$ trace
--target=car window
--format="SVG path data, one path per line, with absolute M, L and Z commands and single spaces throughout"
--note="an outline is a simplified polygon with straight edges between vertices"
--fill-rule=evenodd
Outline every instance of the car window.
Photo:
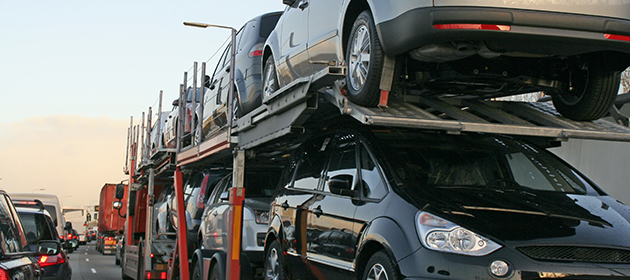
M 383 179 L 376 165 L 375 161 L 369 153 L 365 145 L 361 144 L 359 148 L 360 148 L 360 154 L 361 180 L 362 180 L 361 184 L 363 196 L 369 198 L 379 199 L 385 196 L 387 192 Z
M 22 252 L 24 248 L 27 244 L 20 221 L 16 213 L 12 210 L 11 203 L 5 195 L 0 196 L 0 250 L 4 253 L 15 253 Z
M 326 137 L 324 138 L 320 138 L 310 142 L 307 142 L 304 146 L 304 151 L 301 156 L 296 171 L 293 187 L 294 188 L 310 190 L 318 190 L 319 182 L 323 172 L 328 146 L 331 140 L 331 137 Z
M 533 190 L 583 194 L 597 192 L 588 180 L 584 178 L 575 170 L 548 152 L 527 143 L 506 138 L 498 138 L 475 136 L 446 136 L 430 135 L 422 136 L 410 133 L 399 139 L 380 139 L 381 146 L 393 170 L 406 186 L 411 187 L 421 186 L 438 187 L 515 188 L 528 188 Z
M 45 215 L 41 214 L 29 213 L 19 213 L 26 235 L 27 242 L 31 245 L 35 245 L 38 241 L 43 240 L 56 240 L 49 225 Z
M 281 14 L 272 14 L 274 15 L 263 16 L 261 20 L 260 33 L 259 35 L 264 38 L 268 37 L 275 27 L 279 19 Z
M 338 137 L 335 143 L 335 149 L 332 155 L 327 173 L 327 179 L 339 179 L 348 180 L 350 190 L 355 185 L 354 181 L 356 177 L 357 168 L 356 145 L 356 137 L 352 134 L 345 134 Z M 329 185 L 325 183 L 323 191 L 330 192 Z
M 247 29 L 250 25 L 251 20 L 250 22 L 247 23 L 237 32 L 235 42 L 236 40 L 236 46 L 238 46 L 238 47 L 236 50 L 237 55 L 242 49 L 242 43 L 241 45 L 242 39 L 247 30 Z
M 246 172 L 245 175 L 244 182 L 246 190 L 246 197 L 271 197 L 275 192 L 276 187 L 280 176 L 280 170 L 260 170 L 262 171 Z

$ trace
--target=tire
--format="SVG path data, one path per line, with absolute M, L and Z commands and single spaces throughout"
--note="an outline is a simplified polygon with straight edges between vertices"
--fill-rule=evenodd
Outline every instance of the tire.
M 363 273 L 362 280 L 396 280 L 401 279 L 392 260 L 390 258 L 385 252 L 386 251 L 381 250 L 372 255 L 369 260 Z
M 273 55 L 270 55 L 265 62 L 263 73 L 263 87 L 261 101 L 261 106 L 264 99 L 270 96 L 280 88 L 276 70 L 274 62 Z
M 200 266 L 198 261 L 195 261 L 193 264 L 192 268 L 193 268 L 191 276 L 190 274 L 191 280 L 201 280 L 202 278 L 203 277 L 201 268 L 198 266 Z
M 583 69 L 577 69 L 571 73 L 568 83 L 573 87 L 573 91 L 568 89 L 558 94 L 552 95 L 552 100 L 555 108 L 563 116 L 576 121 L 589 121 L 598 119 L 605 116 L 608 113 L 616 99 L 620 84 L 621 76 L 621 72 L 606 69 L 601 65 L 604 60 L 592 59 L 590 63 L 587 63 Z
M 219 267 L 218 263 L 214 263 L 211 269 L 211 274 L 210 272 L 209 280 L 223 280 L 224 278 L 222 274 L 221 268 Z
M 378 104 L 380 93 L 380 82 L 382 73 L 384 57 L 380 42 L 378 38 L 372 15 L 366 10 L 361 13 L 354 22 L 346 48 L 346 62 L 348 66 L 348 73 L 346 77 L 347 90 L 347 98 L 352 102 L 359 105 L 372 107 Z
M 284 254 L 278 242 L 274 240 L 269 247 L 265 255 L 264 276 L 264 280 L 282 280 L 286 279 L 284 271 L 284 262 L 283 258 Z

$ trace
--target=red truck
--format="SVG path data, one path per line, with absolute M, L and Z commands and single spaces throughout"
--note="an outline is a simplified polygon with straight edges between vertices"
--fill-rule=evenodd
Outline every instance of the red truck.
M 118 213 L 126 213 L 126 204 L 124 202 L 120 211 L 114 209 L 112 206 L 115 200 L 115 195 L 117 184 L 107 183 L 101 188 L 98 220 L 98 229 L 97 250 L 106 255 L 109 254 L 114 254 L 116 250 L 117 237 L 124 232 L 125 222 L 126 218 Z M 127 185 L 124 185 L 126 194 L 126 193 Z M 126 201 L 126 195 L 125 196 L 122 201 Z

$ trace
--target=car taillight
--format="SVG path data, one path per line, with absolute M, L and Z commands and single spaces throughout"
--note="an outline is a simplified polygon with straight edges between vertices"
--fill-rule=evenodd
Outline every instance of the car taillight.
M 68 236 L 68 239 L 72 239 L 72 234 L 68 234 L 67 238 Z
M 435 24 L 434 27 L 436 29 L 462 29 L 485 30 L 509 31 L 511 30 L 511 26 L 507 25 L 484 24 Z
M 111 237 L 107 237 L 107 240 L 110 241 L 114 238 Z
M 263 55 L 263 50 L 264 44 L 261 43 L 254 46 L 250 49 L 249 54 L 248 54 L 250 58 L 253 57 L 258 57 Z
M 65 263 L 65 258 L 60 254 L 55 255 L 51 256 L 47 256 L 45 255 L 40 257 L 40 259 L 38 261 L 41 267 L 44 267 L 59 264 Z
M 630 42 L 630 36 L 617 35 L 613 34 L 605 34 L 605 38 L 608 39 L 615 40 L 626 41 Z
M 8 280 L 9 278 L 8 272 L 5 270 L 1 268 L 0 269 L 0 280 Z

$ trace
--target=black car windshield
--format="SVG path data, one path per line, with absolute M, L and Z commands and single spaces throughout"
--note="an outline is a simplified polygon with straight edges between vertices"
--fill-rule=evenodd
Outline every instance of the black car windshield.
M 582 194 L 593 191 L 591 184 L 572 168 L 548 152 L 530 144 L 506 138 L 498 138 L 480 135 L 460 136 L 420 133 L 390 134 L 377 134 L 392 170 L 403 183 L 410 186 L 416 185 L 434 187 L 471 187 L 508 189 L 525 188 L 532 190 Z

